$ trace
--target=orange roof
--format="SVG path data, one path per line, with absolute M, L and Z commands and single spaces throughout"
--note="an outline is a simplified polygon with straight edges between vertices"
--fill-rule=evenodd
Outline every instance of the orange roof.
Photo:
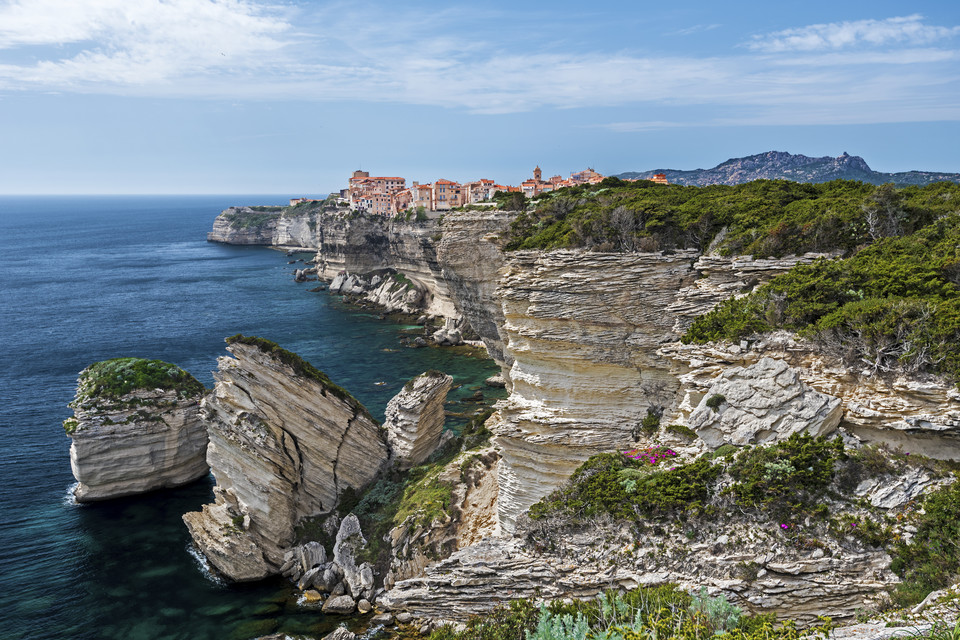
M 458 183 L 449 180 L 443 179 L 437 179 L 434 184 L 447 184 L 458 185 Z
M 370 180 L 391 180 L 404 181 L 405 179 L 401 177 L 381 177 L 377 176 L 379 177 L 370 177 L 365 179 Z

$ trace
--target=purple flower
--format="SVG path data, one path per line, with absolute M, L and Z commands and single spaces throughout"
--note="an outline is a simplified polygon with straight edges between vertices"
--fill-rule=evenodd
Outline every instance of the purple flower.
M 785 529 L 784 530 L 791 528 L 789 524 L 781 523 L 780 525 L 781 529 Z

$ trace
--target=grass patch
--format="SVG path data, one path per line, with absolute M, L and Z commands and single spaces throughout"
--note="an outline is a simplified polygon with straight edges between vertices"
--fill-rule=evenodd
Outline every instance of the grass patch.
M 262 226 L 267 223 L 276 220 L 280 217 L 282 208 L 277 208 L 274 213 L 273 207 L 269 212 L 248 211 L 236 210 L 223 214 L 224 218 L 228 221 L 231 227 L 243 230 Z M 266 207 L 260 207 L 257 209 L 269 209 Z

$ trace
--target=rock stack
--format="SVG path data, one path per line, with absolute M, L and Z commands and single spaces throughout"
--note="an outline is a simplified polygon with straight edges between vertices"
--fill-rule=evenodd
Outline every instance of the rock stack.
M 73 492 L 78 502 L 84 502 L 108 499 L 187 484 L 208 473 L 205 455 L 208 437 L 199 417 L 199 402 L 204 390 L 203 385 L 177 366 L 157 360 L 119 358 L 93 364 L 80 373 L 76 396 L 71 405 L 75 416 L 64 422 L 65 431 L 72 440 L 70 454 L 72 471 L 78 482 Z
M 435 450 L 440 443 L 445 418 L 444 405 L 447 394 L 453 383 L 453 377 L 438 371 L 428 371 L 410 380 L 401 392 L 388 402 L 386 412 L 385 429 L 392 457 L 400 469 L 404 469 L 419 465 Z
M 365 487 L 377 474 L 389 455 L 380 427 L 360 403 L 307 362 L 267 340 L 236 336 L 228 340 L 228 349 L 235 357 L 220 357 L 215 389 L 203 400 L 202 411 L 210 435 L 208 461 L 216 481 L 215 502 L 183 516 L 196 545 L 221 573 L 236 581 L 254 580 L 279 573 L 294 542 L 294 527 L 304 518 L 332 512 L 344 489 Z

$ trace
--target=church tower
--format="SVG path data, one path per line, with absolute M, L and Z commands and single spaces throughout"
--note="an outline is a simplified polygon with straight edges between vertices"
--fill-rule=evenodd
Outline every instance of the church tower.
M 542 172 L 539 166 L 537 166 L 534 170 L 533 176 L 535 181 L 537 182 L 541 182 L 542 180 L 541 181 Z

